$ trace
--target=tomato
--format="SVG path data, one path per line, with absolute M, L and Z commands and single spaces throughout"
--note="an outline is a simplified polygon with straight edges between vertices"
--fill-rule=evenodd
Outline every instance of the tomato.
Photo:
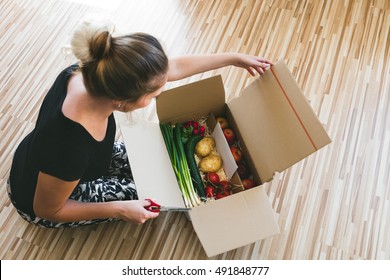
M 244 179 L 243 178 L 242 182 L 244 189 L 247 189 L 245 190 L 253 188 L 255 184 L 254 181 L 248 178 Z

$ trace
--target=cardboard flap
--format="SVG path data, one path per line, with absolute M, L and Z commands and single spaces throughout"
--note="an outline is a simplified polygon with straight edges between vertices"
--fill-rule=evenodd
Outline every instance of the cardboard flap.
M 192 223 L 206 253 L 210 257 L 254 242 L 279 233 L 279 229 L 274 212 L 263 187 L 260 186 L 219 200 L 213 201 L 198 207 L 193 208 L 189 213 Z
M 194 118 L 208 115 L 217 106 L 225 105 L 225 94 L 221 75 L 202 80 L 202 83 L 197 82 L 189 84 L 165 91 L 156 98 L 156 102 L 157 114 L 160 122 L 168 122 L 188 120 Z
M 126 122 L 124 118 L 120 122 L 121 130 L 126 148 L 139 199 L 151 198 L 160 204 L 169 207 L 184 207 L 184 203 L 169 157 L 159 126 L 159 124 L 150 122 L 145 120 L 138 120 L 134 123 Z
M 330 139 L 287 67 L 283 62 L 279 62 L 242 91 L 240 96 L 229 102 L 228 106 L 231 111 L 240 133 L 245 142 L 244 144 L 263 183 L 271 180 L 275 172 L 281 172 L 329 143 Z
M 236 171 L 238 167 L 237 164 L 234 159 L 229 146 L 226 140 L 220 125 L 221 124 L 217 123 L 211 136 L 215 139 L 216 145 L 217 150 L 222 159 L 223 164 L 223 168 L 227 177 L 231 179 L 233 175 Z

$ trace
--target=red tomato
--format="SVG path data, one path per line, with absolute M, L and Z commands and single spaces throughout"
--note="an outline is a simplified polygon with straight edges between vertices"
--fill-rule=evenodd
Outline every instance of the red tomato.
M 248 178 L 244 179 L 243 178 L 242 183 L 245 190 L 246 188 L 246 190 L 254 187 L 255 184 L 254 181 Z

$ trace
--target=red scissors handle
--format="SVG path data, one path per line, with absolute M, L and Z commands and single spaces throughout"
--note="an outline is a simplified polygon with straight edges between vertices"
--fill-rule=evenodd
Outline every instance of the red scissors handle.
M 150 205 L 149 206 L 145 206 L 144 208 L 149 211 L 154 212 L 160 212 L 160 210 L 161 206 L 152 200 L 148 198 L 149 199 L 144 199 L 150 202 Z

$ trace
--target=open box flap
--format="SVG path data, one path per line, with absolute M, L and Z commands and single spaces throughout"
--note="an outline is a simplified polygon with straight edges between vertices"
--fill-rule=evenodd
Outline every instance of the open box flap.
M 196 82 L 165 91 L 156 98 L 156 104 L 157 114 L 160 122 L 167 122 L 189 120 L 196 117 L 206 116 L 218 106 L 225 104 L 225 95 L 224 88 L 221 76 L 219 75 L 200 81 L 202 82 Z
M 279 62 L 242 91 L 239 97 L 232 100 L 228 105 L 243 139 L 245 139 L 244 144 L 263 183 L 271 180 L 275 172 L 281 172 L 329 143 L 330 139 L 287 67 L 283 62 Z
M 213 133 L 212 131 L 212 136 L 215 140 L 216 144 L 216 148 L 218 152 L 222 159 L 223 164 L 223 168 L 227 177 L 231 179 L 233 175 L 236 171 L 238 167 L 236 162 L 235 161 L 229 146 L 226 140 L 220 125 L 219 122 L 215 127 Z
M 178 185 L 160 129 L 159 124 L 150 122 L 146 120 L 139 120 L 134 123 L 126 122 L 126 119 L 120 119 L 121 130 L 128 155 L 129 161 L 136 186 L 139 199 L 151 198 L 156 200 L 160 204 L 169 207 L 184 207 L 184 202 Z
M 246 191 L 242 192 L 193 208 L 189 213 L 192 223 L 206 253 L 209 257 L 240 247 L 279 233 L 280 231 L 276 219 L 275 214 L 272 208 L 267 195 L 262 186 L 259 186 Z

